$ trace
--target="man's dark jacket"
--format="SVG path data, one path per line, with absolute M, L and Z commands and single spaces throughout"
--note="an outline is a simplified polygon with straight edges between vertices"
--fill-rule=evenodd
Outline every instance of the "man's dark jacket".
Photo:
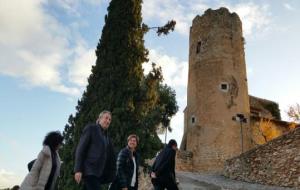
M 132 154 L 129 148 L 127 147 L 125 147 L 119 152 L 117 160 L 117 175 L 115 180 L 111 186 L 110 186 L 109 190 L 118 190 L 123 188 L 130 187 L 134 171 L 134 164 L 132 158 L 131 159 Z M 138 153 L 134 151 L 133 156 L 135 157 L 136 165 L 136 181 L 134 189 L 138 189 L 138 172 L 140 160 L 140 157 Z
M 152 167 L 152 171 L 156 174 L 157 178 L 152 180 L 153 183 L 169 183 L 170 181 L 175 182 L 175 160 L 176 152 L 171 146 L 167 145 L 158 155 L 156 158 Z
M 115 173 L 115 156 L 112 143 L 105 130 L 98 124 L 90 124 L 85 127 L 76 150 L 75 159 L 75 163 L 74 172 L 82 172 L 84 176 L 92 175 L 102 179 L 102 183 L 110 183 L 114 179 Z

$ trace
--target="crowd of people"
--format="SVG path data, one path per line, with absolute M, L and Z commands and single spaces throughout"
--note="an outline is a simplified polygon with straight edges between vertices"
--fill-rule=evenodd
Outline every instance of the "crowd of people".
M 102 111 L 99 116 L 95 124 L 89 124 L 84 129 L 77 146 L 75 156 L 74 179 L 78 184 L 82 183 L 85 190 L 100 190 L 106 184 L 110 184 L 108 190 L 138 190 L 140 156 L 137 150 L 138 145 L 140 141 L 139 137 L 135 134 L 129 135 L 127 139 L 127 145 L 119 152 L 117 156 L 115 154 L 112 140 L 109 136 L 107 131 L 111 123 L 112 115 L 110 111 Z M 58 152 L 58 150 L 63 141 L 63 137 L 59 131 L 54 131 L 47 134 L 43 142 L 43 148 L 38 155 L 37 159 L 31 162 L 28 167 L 30 171 L 26 176 L 20 186 L 20 190 L 54 190 L 56 182 L 60 172 L 61 161 Z M 151 181 L 155 190 L 178 190 L 175 174 L 175 159 L 177 146 L 177 142 L 172 139 L 156 157 L 150 172 Z

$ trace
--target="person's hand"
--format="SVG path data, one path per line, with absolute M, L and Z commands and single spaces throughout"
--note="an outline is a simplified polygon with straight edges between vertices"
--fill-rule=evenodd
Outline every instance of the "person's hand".
M 122 190 L 128 190 L 127 186 L 126 188 L 122 188 Z
M 74 176 L 75 180 L 79 185 L 80 182 L 82 177 L 82 173 L 80 172 L 76 172 Z
M 157 177 L 155 173 L 153 172 L 151 172 L 151 178 L 156 178 Z

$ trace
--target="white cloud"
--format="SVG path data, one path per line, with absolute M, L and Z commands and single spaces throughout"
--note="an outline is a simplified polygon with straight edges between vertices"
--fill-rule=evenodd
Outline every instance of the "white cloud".
M 87 84 L 87 79 L 91 72 L 92 65 L 95 65 L 96 58 L 94 49 L 88 49 L 82 46 L 78 46 L 76 49 L 76 53 L 77 55 L 74 60 L 75 60 L 73 64 L 70 65 L 69 72 L 69 80 L 81 88 L 86 86 Z
M 173 87 L 186 87 L 187 85 L 188 64 L 187 62 L 183 61 L 179 61 L 176 57 L 172 57 L 167 55 L 163 55 L 159 50 L 151 49 L 149 52 L 149 62 L 143 65 L 143 67 L 145 71 L 145 74 L 149 72 L 151 68 L 151 63 L 153 62 L 155 63 L 162 68 L 162 72 L 164 77 L 164 82 L 169 85 Z
M 37 23 L 41 23 L 43 18 L 41 17 L 42 13 L 37 7 L 43 2 L 36 0 L 38 1 L 31 1 L 28 3 L 24 1 L 19 1 L 13 0 L 11 1 L 7 0 L 5 1 L 1 1 L 0 12 L 0 21 L 1 25 L 0 36 L 0 42 L 3 44 L 10 45 L 8 44 L 21 45 L 27 42 L 27 37 L 30 37 L 31 32 L 38 32 L 39 28 Z M 18 7 L 18 9 L 15 8 Z
M 154 18 L 158 20 L 160 25 L 165 24 L 168 20 L 172 20 L 173 18 L 176 22 L 176 25 L 175 30 L 182 34 L 186 35 L 189 34 L 189 27 L 192 20 L 191 16 L 193 15 L 187 14 L 189 10 L 186 9 L 189 7 L 183 6 L 179 0 L 166 0 L 162 1 L 158 0 L 145 0 L 143 6 L 143 17 L 144 17 L 146 21 L 150 21 L 154 19 Z
M 20 184 L 22 180 L 22 178 L 18 175 L 12 172 L 4 170 L 5 169 L 0 169 L 0 188 L 10 188 L 14 186 L 15 185 L 20 185 Z
M 265 5 L 261 6 L 250 2 L 250 3 L 243 4 L 239 4 L 231 7 L 231 9 L 229 5 L 230 10 L 237 13 L 242 21 L 243 25 L 243 32 L 245 36 L 250 35 L 254 33 L 255 32 L 265 30 L 265 28 L 269 26 L 270 21 L 270 17 L 269 6 Z
M 300 99 L 299 100 L 300 94 L 300 90 L 296 88 L 289 88 L 288 94 L 286 90 L 285 93 L 286 91 L 285 95 L 279 96 L 277 96 L 276 101 L 280 103 L 279 105 L 280 107 L 281 115 L 282 119 L 288 121 L 293 121 L 288 117 L 287 112 L 290 106 L 293 106 L 297 104 L 295 103 L 299 103 Z
M 294 9 L 290 4 L 286 3 L 284 3 L 283 6 L 288 10 L 294 10 Z
M 244 33 L 245 35 L 249 35 L 260 30 L 262 30 L 269 24 L 270 20 L 270 13 L 268 10 L 268 6 L 264 5 L 262 6 L 257 4 L 251 3 L 241 3 L 233 6 L 229 3 L 221 2 L 216 4 L 212 4 L 212 2 L 200 0 L 193 0 L 186 2 L 178 0 L 166 0 L 162 1 L 156 0 L 145 0 L 143 7 L 143 16 L 146 21 L 152 21 L 154 18 L 163 23 L 158 24 L 163 24 L 168 20 L 174 19 L 176 21 L 176 25 L 175 30 L 184 35 L 189 35 L 189 28 L 191 25 L 193 19 L 198 15 L 202 15 L 206 9 L 210 8 L 215 9 L 222 7 L 227 7 L 232 12 L 237 12 L 239 15 L 243 23 Z
M 172 130 L 171 134 L 169 131 L 167 134 L 167 142 L 171 139 L 175 139 L 177 142 L 179 148 L 182 139 L 183 133 L 183 131 L 184 115 L 182 111 L 178 111 L 176 115 L 172 118 L 171 123 Z M 159 134 L 159 136 L 162 142 L 166 141 L 165 140 L 165 133 L 163 134 Z
M 52 3 L 54 2 L 56 5 L 62 8 L 68 12 L 68 13 L 73 15 L 80 16 L 79 10 L 80 8 L 83 4 L 87 4 L 95 6 L 99 5 L 98 6 L 102 4 L 103 0 L 55 0 L 51 2 Z
M 77 11 L 78 7 L 78 5 L 79 1 L 75 0 L 77 1 L 71 0 L 63 0 L 59 1 L 55 1 L 57 4 L 58 5 L 62 8 L 66 10 L 68 13 L 73 14 L 79 16 L 80 16 L 79 12 Z
M 82 45 L 78 45 L 74 48 L 70 47 L 70 41 L 75 39 L 79 44 L 84 44 L 78 33 L 72 31 L 66 26 L 64 26 L 44 10 L 45 2 L 42 0 L 30 0 L 24 1 L 12 0 L 0 1 L 0 25 L 2 26 L 0 32 L 0 74 L 10 76 L 19 79 L 24 86 L 29 87 L 45 87 L 50 89 L 50 90 L 74 96 L 79 96 L 81 88 L 84 83 L 80 80 L 80 76 L 83 77 L 83 73 L 87 74 L 86 70 L 90 70 L 90 64 L 86 68 L 78 66 L 80 61 L 91 61 L 88 57 L 90 50 L 82 48 Z M 69 64 L 71 74 L 64 72 Z M 66 84 L 71 82 L 74 86 L 67 86 Z M 75 59 L 74 68 L 70 66 Z
M 164 77 L 164 82 L 173 88 L 176 92 L 176 99 L 179 107 L 179 111 L 177 113 L 172 119 L 170 125 L 173 130 L 171 133 L 168 133 L 167 140 L 174 139 L 180 144 L 183 133 L 183 110 L 186 105 L 186 101 L 187 97 L 185 93 L 182 96 L 182 91 L 186 92 L 188 73 L 188 63 L 185 61 L 179 61 L 178 58 L 166 55 L 162 53 L 162 51 L 155 49 L 151 49 L 149 52 L 149 62 L 143 65 L 144 71 L 146 73 L 150 72 L 152 62 L 156 63 L 156 64 L 162 68 L 162 72 Z M 164 134 L 159 135 L 159 136 L 163 143 L 165 138 Z

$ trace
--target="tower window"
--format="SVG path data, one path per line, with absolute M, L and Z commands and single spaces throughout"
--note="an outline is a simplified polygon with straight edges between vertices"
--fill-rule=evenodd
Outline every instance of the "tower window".
M 197 44 L 196 51 L 197 54 L 200 53 L 202 42 L 200 40 Z
M 194 124 L 196 123 L 196 120 L 195 116 L 192 116 L 191 119 L 191 123 Z
M 229 88 L 229 84 L 225 82 L 222 82 L 220 85 L 220 90 L 224 92 L 228 92 Z

